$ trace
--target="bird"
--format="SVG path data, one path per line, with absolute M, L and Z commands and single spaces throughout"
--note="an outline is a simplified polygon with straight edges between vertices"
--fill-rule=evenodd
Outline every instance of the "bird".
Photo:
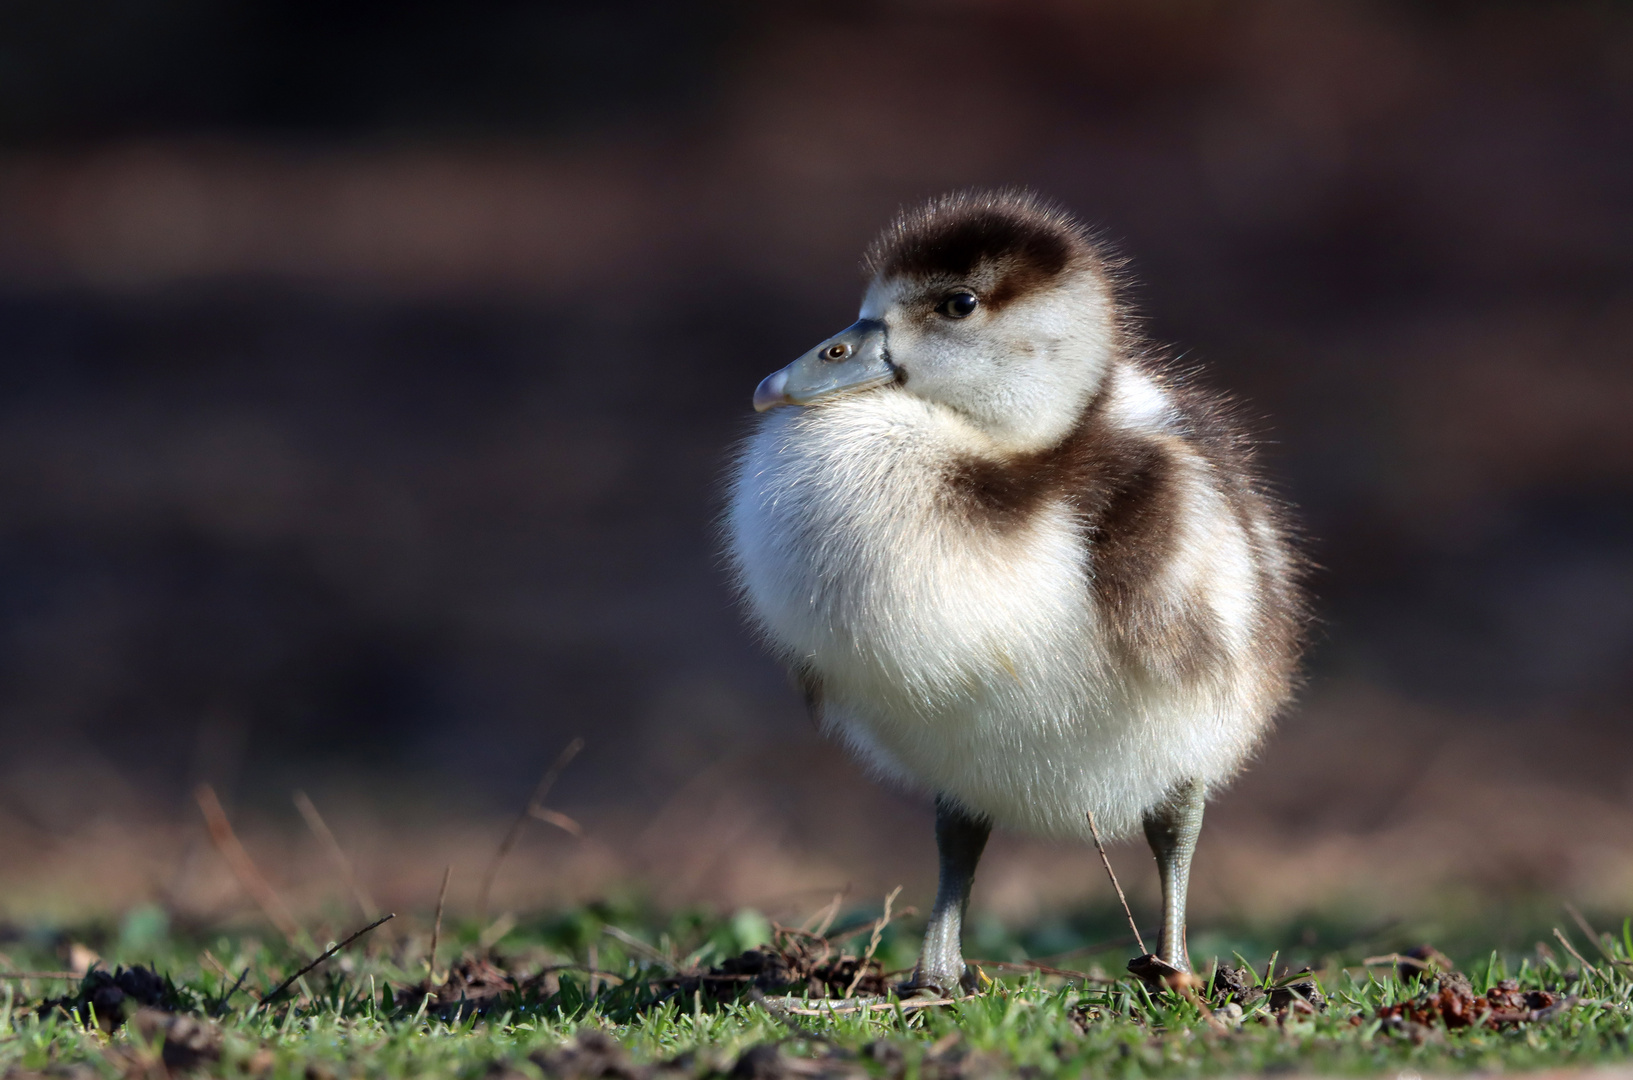
M 856 322 L 761 381 L 752 397 L 757 415 L 731 463 L 723 527 L 729 571 L 752 626 L 789 669 L 817 724 L 881 778 L 933 796 L 940 879 L 918 962 L 904 988 L 943 993 L 976 986 L 959 940 L 977 865 L 994 827 L 1054 838 L 1120 837 L 1142 828 L 1157 863 L 1163 910 L 1155 960 L 1189 973 L 1184 905 L 1206 798 L 1238 774 L 1294 694 L 1306 618 L 1303 561 L 1284 504 L 1261 477 L 1231 400 L 1203 388 L 1145 336 L 1127 299 L 1126 262 L 1072 214 L 1024 189 L 955 192 L 903 210 L 864 252 L 865 290 Z

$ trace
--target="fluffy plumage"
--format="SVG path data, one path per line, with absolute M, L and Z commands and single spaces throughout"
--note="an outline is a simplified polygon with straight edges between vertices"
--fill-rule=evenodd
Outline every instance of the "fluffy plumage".
M 1003 193 L 950 196 L 903 215 L 869 249 L 862 319 L 883 327 L 895 382 L 764 413 L 736 461 L 727 526 L 735 575 L 756 625 L 805 686 L 818 721 L 881 774 L 937 794 L 973 818 L 1049 836 L 1088 836 L 1086 810 L 1111 834 L 1127 833 L 1182 784 L 1221 785 L 1240 768 L 1291 691 L 1302 615 L 1295 558 L 1274 504 L 1254 476 L 1247 447 L 1215 400 L 1173 378 L 1152 360 L 1117 299 L 1111 261 L 1073 219 L 1026 196 Z M 966 290 L 978 301 L 967 318 L 948 314 L 948 298 Z

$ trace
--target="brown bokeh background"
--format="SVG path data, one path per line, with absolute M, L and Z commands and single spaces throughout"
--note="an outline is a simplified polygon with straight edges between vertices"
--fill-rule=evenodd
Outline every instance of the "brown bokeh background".
M 336 880 L 288 799 L 307 789 L 386 903 L 427 907 L 448 861 L 455 904 L 473 902 L 481 865 L 549 759 L 575 734 L 588 742 L 549 800 L 587 826 L 584 841 L 537 824 L 506 866 L 497 901 L 520 912 L 634 883 L 664 900 L 800 907 L 848 880 L 862 897 L 903 882 L 922 905 L 934 870 L 923 800 L 878 789 L 810 732 L 795 695 L 738 623 L 715 550 L 720 475 L 757 379 L 852 318 L 861 246 L 900 205 L 959 186 L 1027 184 L 1093 221 L 1132 261 L 1133 297 L 1154 336 L 1250 404 L 1271 472 L 1306 523 L 1320 617 L 1305 695 L 1254 768 L 1212 811 L 1194 890 L 1204 918 L 1271 918 L 1314 906 L 1380 914 L 1508 896 L 1555 896 L 1625 914 L 1633 896 L 1633 10 L 1617 3 L 960 0 L 789 4 L 330 4 L 175 0 L 27 0 L 0 11 L 0 919 L 54 921 L 156 901 L 205 921 L 249 908 L 203 836 L 191 787 L 212 782 L 277 887 L 308 907 L 335 895 Z M 1104 895 L 1083 853 L 1000 837 L 976 904 L 1016 921 Z M 1117 854 L 1139 886 L 1145 859 Z

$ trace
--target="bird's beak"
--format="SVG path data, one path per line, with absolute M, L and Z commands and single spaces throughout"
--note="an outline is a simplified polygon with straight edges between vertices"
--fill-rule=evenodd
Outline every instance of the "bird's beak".
M 762 381 L 756 389 L 753 400 L 756 411 L 764 411 L 783 404 L 806 405 L 826 400 L 843 393 L 864 390 L 896 381 L 898 373 L 888 358 L 885 323 L 879 320 L 862 319 Z

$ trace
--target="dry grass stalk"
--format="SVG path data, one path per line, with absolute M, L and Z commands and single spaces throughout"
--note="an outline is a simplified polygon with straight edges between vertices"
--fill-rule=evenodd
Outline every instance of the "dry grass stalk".
M 357 878 L 352 864 L 313 802 L 302 789 L 293 791 L 293 802 L 305 821 L 309 829 L 318 840 L 347 885 L 365 918 L 372 920 L 378 918 L 379 912 L 378 907 Z
M 1591 973 L 1597 978 L 1603 977 L 1596 967 L 1587 961 L 1568 939 L 1560 929 L 1556 927 L 1553 932 L 1571 956 L 1575 958 L 1582 966 L 1584 971 Z
M 1196 989 L 1200 981 L 1191 973 L 1187 973 L 1190 978 L 1181 982 L 1177 987 L 1180 993 L 1197 1008 L 1213 1033 L 1217 1035 L 1228 1034 L 1231 1028 L 1219 1019 Z
M 428 964 L 428 975 L 430 982 L 436 983 L 436 961 L 445 901 L 451 873 L 451 864 L 445 868 L 441 883 L 435 912 Z
M 218 1016 L 224 1011 L 227 1002 L 243 985 L 251 969 L 247 965 L 242 972 L 225 992 L 218 999 L 214 1014 Z M 229 969 L 216 958 L 207 948 L 202 954 L 202 959 L 225 980 L 234 980 L 233 976 Z
M 583 826 L 573 818 L 561 812 L 546 807 L 530 806 L 528 810 L 528 815 L 533 818 L 555 826 L 577 838 L 582 838 L 584 834 Z
M 861 925 L 828 937 L 820 938 L 813 934 L 795 931 L 791 931 L 813 939 L 820 943 L 834 945 L 874 929 L 874 923 L 864 923 Z M 916 907 L 909 905 L 893 912 L 890 917 L 890 921 L 916 916 L 919 912 Z M 778 926 L 778 929 L 787 930 L 791 929 Z
M 261 1004 L 270 1003 L 283 994 L 291 986 L 325 961 L 339 952 L 359 938 L 395 917 L 394 912 L 379 918 L 355 932 L 343 940 L 331 946 L 295 973 L 286 979 L 261 1000 Z M 228 996 L 237 989 L 236 985 Z
M 814 915 L 815 926 L 806 931 L 819 938 L 824 936 L 831 927 L 839 912 L 844 897 L 849 893 L 851 887 L 848 883 L 845 888 L 835 893 L 830 903 Z
M 486 951 L 512 931 L 518 923 L 514 913 L 504 912 L 479 934 L 478 944 L 479 950 Z
M 850 997 L 863 978 L 881 940 L 883 930 L 891 920 L 891 910 L 894 902 L 902 890 L 902 886 L 898 885 L 885 899 L 882 916 L 875 922 L 869 944 L 845 993 L 845 997 Z
M 1096 848 L 1116 893 L 1142 955 L 1149 955 L 1124 894 L 1109 861 L 1092 811 L 1087 811 L 1087 818 Z
M 518 841 L 529 818 L 540 817 L 579 836 L 583 833 L 577 822 L 543 806 L 543 801 L 563 770 L 583 748 L 584 740 L 580 737 L 569 742 L 542 776 L 528 802 L 513 822 L 491 860 L 484 875 L 478 899 L 478 913 L 480 921 L 487 922 L 491 891 L 503 862 Z M 550 817 L 542 817 L 546 814 L 555 815 L 572 824 L 571 828 Z
M 269 920 L 296 950 L 305 951 L 303 941 L 305 936 L 291 912 L 263 876 L 237 837 L 213 788 L 207 783 L 201 783 L 195 790 L 195 796 L 205 819 L 212 842 L 243 886 Z
M 206 948 L 201 952 L 201 961 L 208 966 L 224 977 L 228 978 L 232 977 L 230 972 L 222 962 L 217 958 L 213 954 L 210 950 Z
M 622 929 L 611 925 L 603 925 L 603 932 L 612 937 L 644 957 L 655 962 L 672 973 L 679 971 L 676 962 L 659 950 L 635 937 Z
M 1404 965 L 1431 972 L 1439 970 L 1438 966 L 1428 961 L 1398 953 L 1391 953 L 1365 958 L 1362 962 L 1362 966 L 1397 965 Z
M 1617 959 L 1605 946 L 1603 935 L 1596 931 L 1575 906 L 1565 902 L 1564 907 L 1585 935 L 1595 946 L 1605 959 L 1613 962 Z

